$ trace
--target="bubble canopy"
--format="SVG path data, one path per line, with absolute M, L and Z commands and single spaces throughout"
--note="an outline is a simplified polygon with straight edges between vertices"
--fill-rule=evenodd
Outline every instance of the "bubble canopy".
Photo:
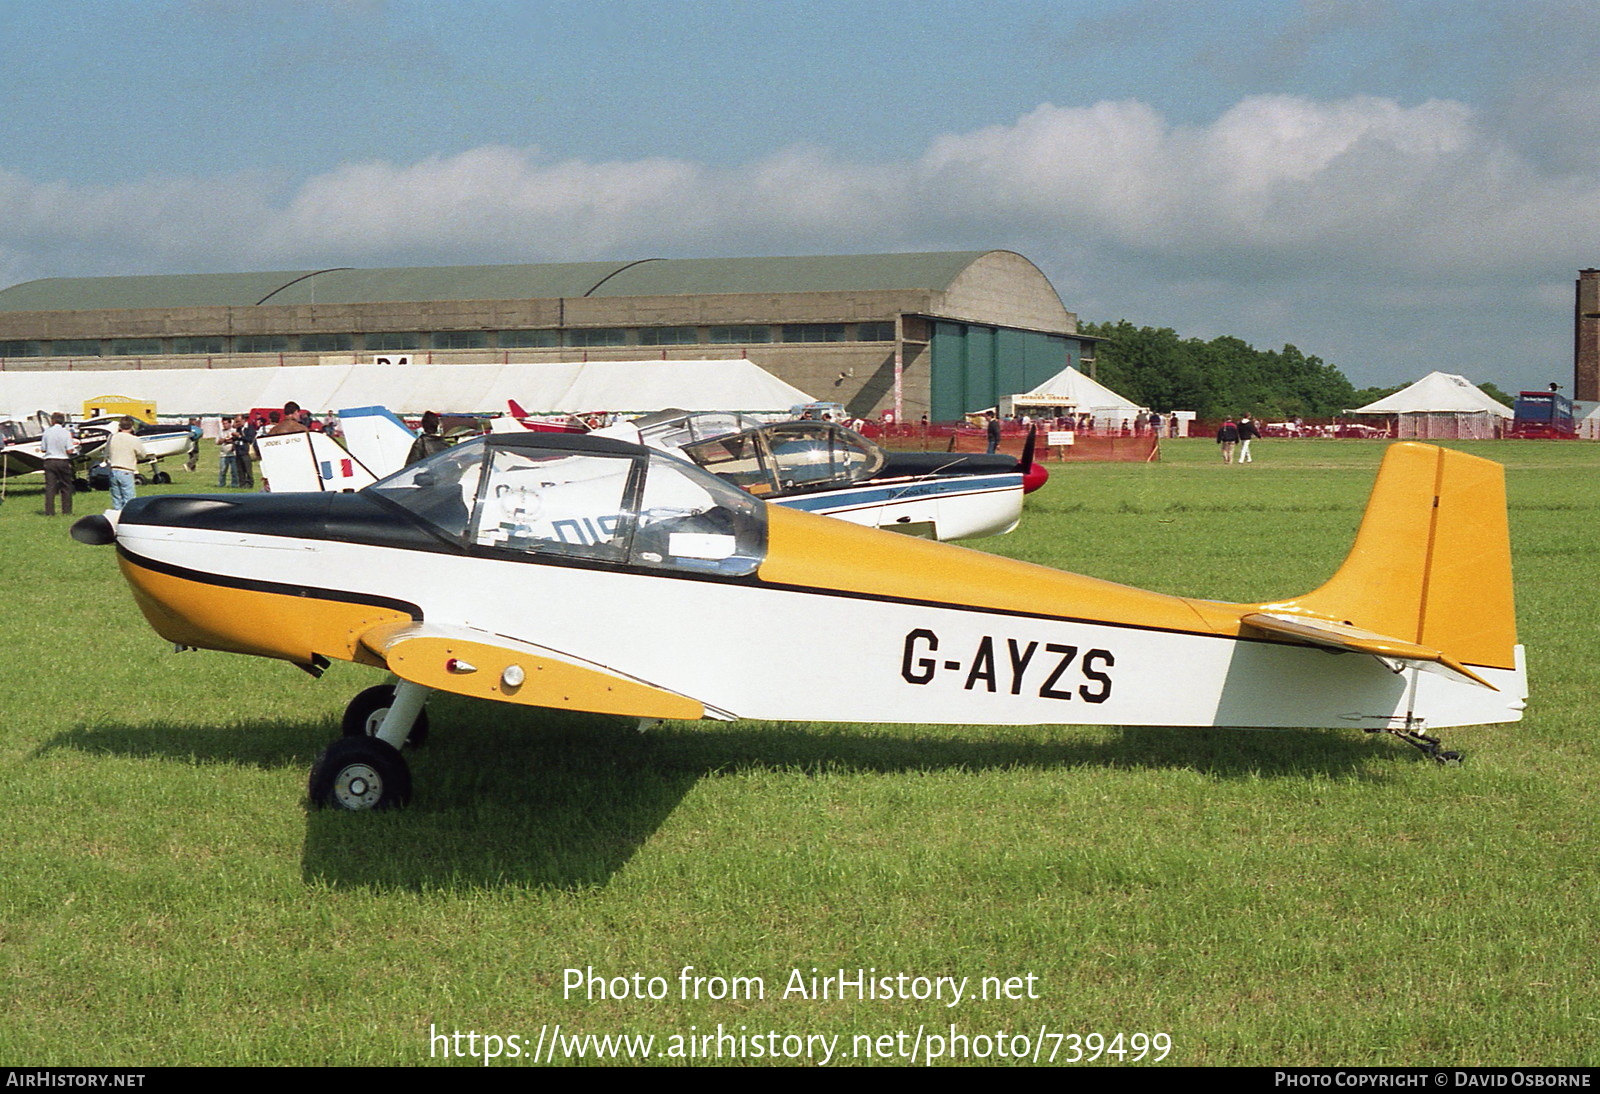
M 398 506 L 436 534 L 475 553 L 534 561 L 570 560 L 728 576 L 752 574 L 765 556 L 767 535 L 764 503 L 697 467 L 664 453 L 614 440 L 577 434 L 495 434 L 464 442 L 371 485 L 362 492 Z

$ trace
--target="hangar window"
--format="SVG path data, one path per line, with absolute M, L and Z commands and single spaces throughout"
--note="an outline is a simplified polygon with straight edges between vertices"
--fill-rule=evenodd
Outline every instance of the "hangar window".
M 559 332 L 554 330 L 508 330 L 499 332 L 498 345 L 502 348 L 554 348 L 560 346 Z
M 300 335 L 300 348 L 303 352 L 330 353 L 351 352 L 354 348 L 354 338 L 352 334 L 344 333 L 325 333 Z
M 173 339 L 173 354 L 184 355 L 221 354 L 226 353 L 226 339 L 220 335 L 211 337 L 182 337 Z
M 5 341 L 0 343 L 0 357 L 34 357 L 46 355 L 47 344 L 36 341 Z
M 364 348 L 369 351 L 394 351 L 415 350 L 421 348 L 422 340 L 421 332 L 383 332 L 379 333 L 367 333 L 364 337 Z
M 52 356 L 101 356 L 101 342 L 97 339 L 85 340 L 58 340 L 53 343 L 52 350 Z
M 116 339 L 111 342 L 111 355 L 116 356 L 157 355 L 162 352 L 160 339 Z
M 699 340 L 698 331 L 696 327 L 646 327 L 639 330 L 639 344 L 649 346 L 657 346 L 697 344 Z
M 253 336 L 237 336 L 235 340 L 236 351 L 240 353 L 281 353 L 290 351 L 290 338 L 282 335 L 255 335 Z
M 444 332 L 433 332 L 432 343 L 434 349 L 476 349 L 487 348 L 489 343 L 487 331 L 446 331 Z
M 783 326 L 783 341 L 788 343 L 801 342 L 840 342 L 845 340 L 845 328 L 843 324 L 793 324 Z
M 709 342 L 715 344 L 768 343 L 772 341 L 770 326 L 739 325 L 737 326 L 714 326 L 709 328 Z
M 857 324 L 857 341 L 895 341 L 895 324 L 891 322 L 870 322 Z
M 622 329 L 602 329 L 575 329 L 566 331 L 566 345 L 570 347 L 595 347 L 622 346 L 627 344 L 626 331 Z

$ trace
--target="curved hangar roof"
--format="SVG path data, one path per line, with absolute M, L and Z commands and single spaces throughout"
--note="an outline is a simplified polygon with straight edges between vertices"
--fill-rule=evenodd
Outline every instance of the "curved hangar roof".
M 0 311 L 47 311 L 527 299 L 908 290 L 947 291 L 973 266 L 1022 264 L 1044 282 L 1042 273 L 1022 256 L 1002 250 L 768 258 L 672 259 L 551 264 L 360 269 L 345 268 L 237 274 L 208 274 L 39 279 L 0 290 Z

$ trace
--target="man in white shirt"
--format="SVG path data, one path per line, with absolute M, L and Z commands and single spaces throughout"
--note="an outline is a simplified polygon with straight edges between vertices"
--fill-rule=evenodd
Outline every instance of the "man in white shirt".
M 51 415 L 51 425 L 44 430 L 41 439 L 45 484 L 45 516 L 55 516 L 55 497 L 60 494 L 63 515 L 71 515 L 74 489 L 72 458 L 77 450 L 77 444 L 65 422 L 65 415 L 58 412 Z

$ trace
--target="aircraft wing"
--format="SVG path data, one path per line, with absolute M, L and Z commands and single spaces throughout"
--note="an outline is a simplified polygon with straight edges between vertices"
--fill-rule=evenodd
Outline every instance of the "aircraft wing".
M 543 647 L 472 628 L 414 623 L 378 625 L 361 635 L 360 644 L 384 660 L 390 670 L 403 679 L 428 687 L 468 696 L 541 707 L 649 718 L 686 719 L 734 717 L 727 712 L 705 706 L 700 701 L 596 663 L 577 659 Z
M 1241 620 L 1247 627 L 1333 649 L 1373 655 L 1397 673 L 1406 664 L 1461 677 L 1492 690 L 1499 689 L 1441 651 L 1402 639 L 1390 637 L 1349 625 L 1312 617 L 1261 612 L 1244 615 Z

